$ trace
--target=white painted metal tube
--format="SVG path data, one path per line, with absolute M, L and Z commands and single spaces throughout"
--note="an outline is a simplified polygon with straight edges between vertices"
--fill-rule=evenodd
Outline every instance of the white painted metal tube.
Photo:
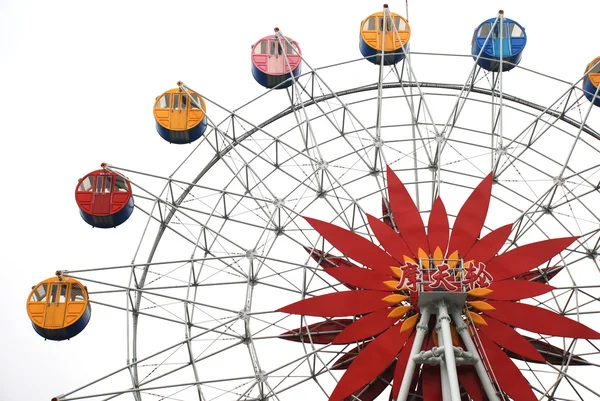
M 414 342 L 412 346 L 400 389 L 397 401 L 406 401 L 409 391 L 416 365 L 416 363 L 413 358 L 420 352 L 425 335 L 428 331 L 428 327 L 430 312 L 428 308 L 421 308 L 421 316 L 418 324 L 416 327 L 416 333 Z
M 441 327 L 441 332 L 445 346 L 444 348 L 445 360 L 447 375 L 450 391 L 452 401 L 460 401 L 460 391 L 455 360 L 454 351 L 452 345 L 452 339 L 450 325 L 451 321 L 445 301 L 442 301 L 437 304 L 438 310 L 438 323 Z
M 478 360 L 475 364 L 475 368 L 483 388 L 487 396 L 490 401 L 500 401 L 489 377 L 483 365 L 482 358 L 477 349 L 468 331 L 468 328 L 464 322 L 461 313 L 456 309 L 452 311 L 452 315 L 455 326 L 468 351 L 472 353 Z

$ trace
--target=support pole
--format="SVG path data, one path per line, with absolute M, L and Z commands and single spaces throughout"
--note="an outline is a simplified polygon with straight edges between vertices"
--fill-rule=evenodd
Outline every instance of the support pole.
M 452 339 L 450 325 L 451 319 L 448 313 L 448 309 L 446 305 L 446 301 L 442 299 L 437 305 L 438 311 L 438 323 L 441 327 L 442 336 L 444 344 L 444 352 L 447 375 L 450 391 L 452 401 L 458 401 L 461 399 L 455 360 L 454 351 L 452 344 Z
M 478 361 L 475 364 L 475 368 L 480 381 L 489 401 L 500 401 L 492 383 L 482 362 L 482 358 L 475 345 L 468 331 L 468 327 L 464 322 L 461 314 L 456 308 L 452 312 L 453 321 L 455 326 L 468 351 L 472 353 L 473 356 L 478 357 Z
M 414 342 L 410 352 L 410 354 L 399 392 L 398 401 L 406 401 L 407 399 L 416 365 L 414 357 L 418 355 L 421 349 L 424 338 L 428 330 L 428 327 L 430 312 L 428 307 L 421 307 L 421 316 L 418 324 L 416 327 L 416 333 Z
M 446 368 L 446 363 L 443 357 L 440 363 L 441 389 L 442 387 L 442 401 L 452 401 L 450 391 L 448 379 L 448 374 Z M 436 331 L 438 334 L 438 347 L 445 347 L 446 345 L 443 340 L 443 337 L 441 331 L 441 327 L 438 323 L 436 326 Z

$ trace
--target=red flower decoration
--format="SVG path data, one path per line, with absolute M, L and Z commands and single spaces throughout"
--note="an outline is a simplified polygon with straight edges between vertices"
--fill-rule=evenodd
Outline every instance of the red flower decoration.
M 492 175 L 488 175 L 474 190 L 459 212 L 451 232 L 443 201 L 438 197 L 434 202 L 426 230 L 419 211 L 402 182 L 388 166 L 387 173 L 389 208 L 383 222 L 367 214 L 368 223 L 380 246 L 357 234 L 323 221 L 306 217 L 307 222 L 346 258 L 337 257 L 315 249 L 307 249 L 327 273 L 350 289 L 306 299 L 281 308 L 278 312 L 330 318 L 324 322 L 284 333 L 282 337 L 294 341 L 310 332 L 312 342 L 340 344 L 358 343 L 357 347 L 346 353 L 332 365 L 332 369 L 347 369 L 330 397 L 329 401 L 350 400 L 354 394 L 363 400 L 374 400 L 392 380 L 392 400 L 397 398 L 414 338 L 415 326 L 419 317 L 418 299 L 420 294 L 431 291 L 466 292 L 468 297 L 462 312 L 475 342 L 486 351 L 488 368 L 493 370 L 497 386 L 511 398 L 521 400 L 537 400 L 528 382 L 509 357 L 517 357 L 531 362 L 556 363 L 556 347 L 521 335 L 513 327 L 547 335 L 576 338 L 600 339 L 600 334 L 584 325 L 548 310 L 518 302 L 548 292 L 554 288 L 541 282 L 540 277 L 553 277 L 561 268 L 535 269 L 575 242 L 576 237 L 551 239 L 518 247 L 502 254 L 497 254 L 509 237 L 513 225 L 502 226 L 479 239 L 491 199 Z M 439 400 L 441 392 L 439 366 L 424 365 L 420 379 L 415 375 L 410 390 L 420 394 L 424 400 Z M 472 366 L 459 366 L 458 376 L 462 389 L 474 399 L 483 399 L 481 386 Z M 435 330 L 430 330 L 424 343 L 424 349 L 429 349 L 438 343 Z M 465 347 L 452 326 L 453 345 Z M 582 358 L 573 355 L 574 364 L 587 364 Z M 365 267 L 360 267 L 346 259 L 354 260 Z M 355 320 L 338 319 L 354 315 Z

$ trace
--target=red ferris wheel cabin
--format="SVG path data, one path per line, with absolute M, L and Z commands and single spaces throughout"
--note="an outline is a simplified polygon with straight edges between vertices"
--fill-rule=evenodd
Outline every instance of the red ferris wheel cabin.
M 75 197 L 82 217 L 86 222 L 94 227 L 107 228 L 115 227 L 121 224 L 127 220 L 133 211 L 134 205 L 131 186 L 130 182 L 125 178 L 117 173 L 104 169 L 91 172 L 81 179 L 80 179 L 75 191 Z

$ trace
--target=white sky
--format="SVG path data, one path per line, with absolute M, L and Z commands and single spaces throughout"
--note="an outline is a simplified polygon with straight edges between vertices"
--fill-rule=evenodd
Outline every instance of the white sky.
M 381 9 L 380 1 L 304 1 L 295 3 L 272 1 L 66 1 L 0 0 L 0 105 L 1 127 L 0 164 L 5 172 L 0 201 L 4 211 L 0 263 L 7 285 L 0 298 L 8 311 L 0 332 L 0 400 L 43 400 L 67 391 L 126 363 L 124 333 L 94 324 L 97 307 L 85 332 L 68 342 L 44 342 L 31 328 L 24 305 L 31 286 L 52 275 L 57 268 L 71 269 L 129 263 L 142 227 L 126 224 L 116 230 L 91 229 L 79 217 L 73 194 L 78 179 L 104 162 L 167 176 L 192 147 L 168 145 L 155 132 L 152 110 L 154 98 L 180 80 L 232 110 L 264 91 L 251 77 L 249 57 L 250 45 L 279 26 L 283 33 L 298 41 L 307 60 L 315 67 L 358 57 L 358 23 L 366 16 Z M 499 8 L 526 27 L 529 39 L 521 65 L 571 82 L 579 78 L 588 62 L 600 54 L 594 20 L 600 10 L 598 1 L 482 1 L 410 0 L 411 51 L 468 53 L 473 29 L 482 21 L 495 16 Z M 391 10 L 404 15 L 404 1 L 389 2 Z M 544 88 L 522 86 L 538 100 Z M 439 81 L 444 81 L 444 65 L 439 66 Z M 273 105 L 273 114 L 282 107 Z M 351 88 L 353 77 L 346 77 Z

